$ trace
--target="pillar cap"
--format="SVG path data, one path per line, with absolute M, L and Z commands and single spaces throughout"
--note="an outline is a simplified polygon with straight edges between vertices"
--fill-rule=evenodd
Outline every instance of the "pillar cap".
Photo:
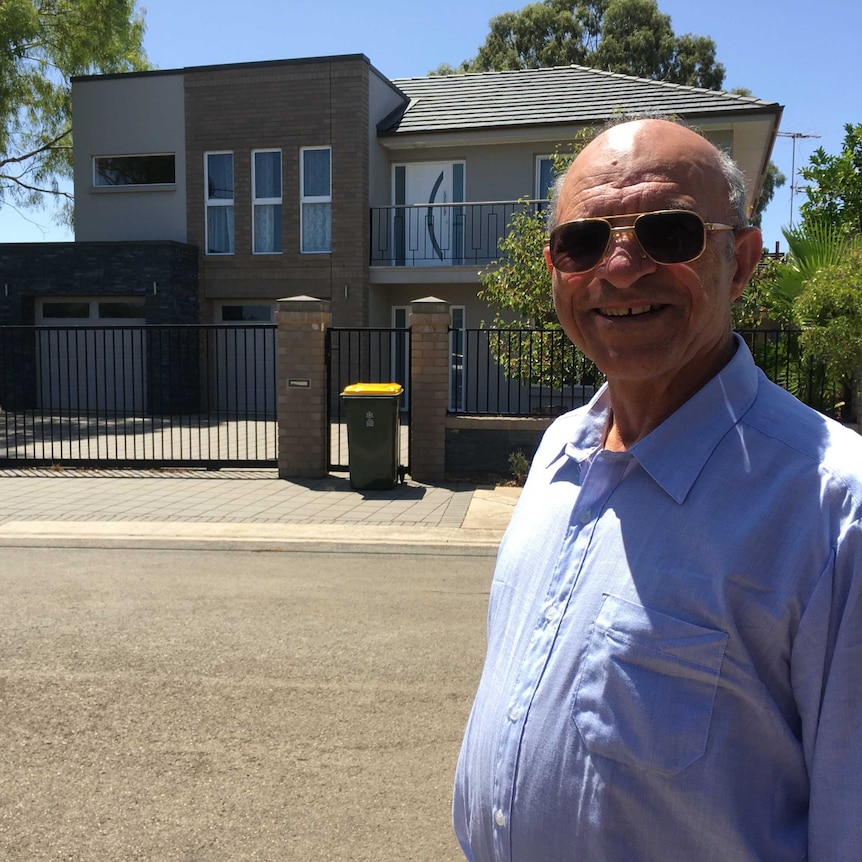
M 410 303 L 411 313 L 418 314 L 449 314 L 450 302 L 431 296 L 415 300 Z
M 289 311 L 293 312 L 312 311 L 328 312 L 331 304 L 330 300 L 304 295 L 295 296 L 277 299 L 278 311 Z

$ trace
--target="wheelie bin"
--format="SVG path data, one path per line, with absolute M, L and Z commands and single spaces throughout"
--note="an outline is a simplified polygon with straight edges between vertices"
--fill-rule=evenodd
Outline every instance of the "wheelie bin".
M 350 486 L 356 490 L 385 490 L 393 488 L 399 478 L 399 406 L 403 388 L 399 383 L 357 383 L 345 387 L 341 394 L 345 404 L 348 441 Z

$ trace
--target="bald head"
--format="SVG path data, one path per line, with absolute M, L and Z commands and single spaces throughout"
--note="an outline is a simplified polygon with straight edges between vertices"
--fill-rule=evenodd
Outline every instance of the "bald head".
M 622 201 L 635 199 L 638 183 L 648 183 L 651 179 L 672 177 L 679 188 L 698 204 L 706 198 L 718 203 L 715 218 L 739 226 L 746 225 L 744 177 L 729 155 L 686 126 L 662 119 L 644 119 L 621 123 L 602 132 L 582 150 L 569 169 L 555 184 L 548 229 L 560 222 L 590 214 L 608 214 L 579 212 L 577 206 L 581 202 L 588 208 L 590 199 L 601 189 L 605 198 L 607 190 L 617 190 Z M 622 211 L 638 212 L 624 202 Z M 677 205 L 688 209 L 693 203 L 680 201 Z

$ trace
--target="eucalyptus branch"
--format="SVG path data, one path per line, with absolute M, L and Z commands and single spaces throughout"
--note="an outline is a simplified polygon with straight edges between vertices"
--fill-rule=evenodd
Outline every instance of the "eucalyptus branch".
M 46 194 L 64 198 L 70 201 L 74 200 L 71 193 L 59 190 L 37 187 L 24 182 L 19 177 L 6 174 L 0 173 L 0 185 L 4 181 L 11 183 L 28 191 L 42 194 Z
M 72 149 L 67 145 L 57 146 L 59 141 L 71 134 L 72 129 L 69 128 L 54 138 L 46 142 L 38 148 L 18 156 L 8 157 L 4 159 L 0 159 L 0 168 L 6 167 L 7 165 L 24 162 L 42 153 L 55 149 Z

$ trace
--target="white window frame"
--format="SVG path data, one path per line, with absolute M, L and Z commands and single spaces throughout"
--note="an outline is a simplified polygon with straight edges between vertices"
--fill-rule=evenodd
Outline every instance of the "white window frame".
M 235 207 L 235 197 L 236 193 L 235 178 L 236 164 L 234 151 L 230 150 L 215 150 L 204 152 L 204 176 L 205 224 L 205 255 L 210 256 L 230 256 L 236 254 L 235 218 L 236 214 Z M 233 247 L 230 252 L 210 252 L 209 247 L 209 207 L 223 207 L 230 206 L 234 211 L 234 224 Z M 209 157 L 215 155 L 230 155 L 232 160 L 233 197 L 229 199 L 225 198 L 209 198 L 208 190 L 209 186 Z
M 259 206 L 277 206 L 281 209 L 283 218 L 283 157 L 281 148 L 260 148 L 251 151 L 251 181 L 252 203 L 252 253 L 256 255 L 277 255 L 283 253 L 283 248 L 273 251 L 257 251 L 255 208 Z M 256 156 L 260 153 L 279 153 L 280 193 L 278 197 L 262 198 L 256 198 Z M 282 245 L 282 238 L 279 236 L 279 244 Z
M 553 168 L 554 155 L 548 154 L 541 154 L 536 156 L 535 165 L 535 171 L 534 194 L 536 200 L 544 201 L 541 188 L 542 162 L 546 161 L 550 162 Z M 549 187 L 548 192 L 552 188 L 553 183 Z
M 300 254 L 331 254 L 331 228 L 332 206 L 332 147 L 328 145 L 308 146 L 300 148 Z M 330 207 L 330 248 L 325 250 L 307 250 L 303 247 L 305 243 L 304 224 L 305 204 L 319 204 L 328 203 Z M 319 151 L 324 150 L 329 151 L 329 194 L 324 196 L 305 196 L 304 179 L 305 175 L 304 166 L 305 153 L 309 151 Z

